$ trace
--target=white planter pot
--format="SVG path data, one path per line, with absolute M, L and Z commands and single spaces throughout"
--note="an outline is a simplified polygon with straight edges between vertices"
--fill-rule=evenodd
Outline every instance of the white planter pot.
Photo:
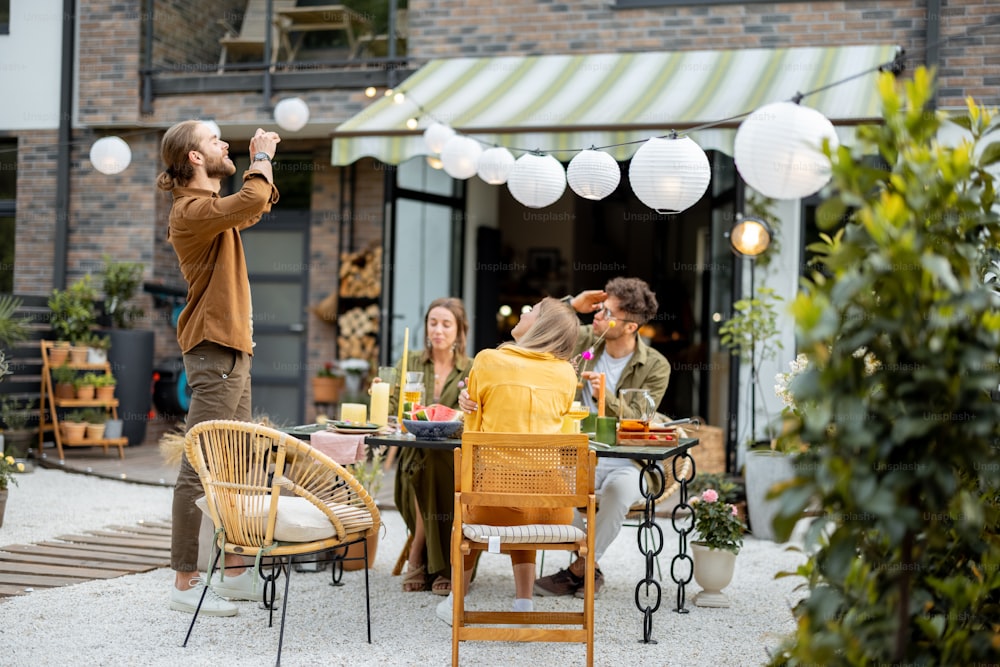
M 107 360 L 107 351 L 103 349 L 88 347 L 87 360 L 87 364 L 104 364 Z
M 780 504 L 779 500 L 766 500 L 767 492 L 777 483 L 788 480 L 795 476 L 791 455 L 769 450 L 762 451 L 751 451 L 747 453 L 745 477 L 746 483 L 747 507 L 751 530 L 754 537 L 774 541 L 775 537 L 772 522 L 778 511 Z
M 691 545 L 694 564 L 693 576 L 696 582 L 703 590 L 696 594 L 693 599 L 693 603 L 697 606 L 708 607 L 730 607 L 730 600 L 722 591 L 732 580 L 735 568 L 736 554 L 726 550 L 713 549 L 702 543 L 694 542 Z

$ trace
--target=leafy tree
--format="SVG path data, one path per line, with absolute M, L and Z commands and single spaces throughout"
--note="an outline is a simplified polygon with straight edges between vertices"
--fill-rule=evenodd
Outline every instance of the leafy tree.
M 885 168 L 873 167 L 842 145 L 831 157 L 837 196 L 821 208 L 821 220 L 829 224 L 853 208 L 847 226 L 814 247 L 822 265 L 805 280 L 792 306 L 799 346 L 809 356 L 810 365 L 791 382 L 790 391 L 803 409 L 790 436 L 811 444 L 796 460 L 797 477 L 783 486 L 776 531 L 785 538 L 807 504 L 819 502 L 825 512 L 810 528 L 820 547 L 798 572 L 807 578 L 808 595 L 794 608 L 798 631 L 771 660 L 774 665 L 898 664 L 953 665 L 996 662 L 1000 624 L 1000 495 L 1000 406 L 989 394 L 997 388 L 1000 351 L 1000 297 L 982 282 L 990 257 L 1000 245 L 994 178 L 984 168 L 1000 161 L 1000 144 L 983 147 L 995 127 L 991 114 L 969 100 L 966 114 L 953 120 L 967 129 L 973 141 L 951 148 L 936 142 L 944 114 L 929 111 L 933 77 L 923 68 L 901 86 L 889 73 L 878 78 L 884 124 L 859 129 L 859 149 L 882 156 Z M 863 356 L 870 351 L 878 364 L 866 373 Z

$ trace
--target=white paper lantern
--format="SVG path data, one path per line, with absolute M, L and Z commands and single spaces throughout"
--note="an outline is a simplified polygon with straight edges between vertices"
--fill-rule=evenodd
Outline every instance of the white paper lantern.
M 480 157 L 478 171 L 478 176 L 488 184 L 496 185 L 505 184 L 515 163 L 515 159 L 509 150 L 504 147 L 494 147 L 484 151 Z
M 453 178 L 462 180 L 470 178 L 476 174 L 482 150 L 481 145 L 475 140 L 466 136 L 457 135 L 448 140 L 441 152 L 441 159 L 445 171 Z
M 776 199 L 801 199 L 816 192 L 829 182 L 831 175 L 830 161 L 822 152 L 822 140 L 828 138 L 833 149 L 840 145 L 832 122 L 816 110 L 790 102 L 779 102 L 766 105 L 756 110 L 741 123 L 735 136 L 734 153 L 735 164 L 743 180 L 755 190 L 768 197 Z
M 129 145 L 122 138 L 115 136 L 109 136 L 96 140 L 90 149 L 89 158 L 95 169 L 104 174 L 109 175 L 117 174 L 128 168 L 132 157 Z
M 620 183 L 621 171 L 618 163 L 610 154 L 592 149 L 579 152 L 571 161 L 567 169 L 567 179 L 570 186 L 579 196 L 592 200 L 600 200 L 612 194 Z
M 526 153 L 517 159 L 507 181 L 508 189 L 515 200 L 530 208 L 541 208 L 553 204 L 562 196 L 566 186 L 565 170 L 560 162 L 551 155 L 540 155 Z
M 704 194 L 710 181 L 711 172 L 707 156 L 698 144 L 686 137 L 659 138 L 654 136 L 644 143 L 633 156 L 629 169 L 629 179 L 632 190 L 643 203 L 661 213 L 679 213 L 694 205 Z
M 426 128 L 423 135 L 426 146 L 433 154 L 440 154 L 448 140 L 455 136 L 455 131 L 449 126 L 435 122 Z
M 221 129 L 217 123 L 213 120 L 209 119 L 210 120 L 201 120 L 200 122 L 208 127 L 212 134 L 217 137 L 221 139 L 222 138 Z
M 287 131 L 296 132 L 302 129 L 307 123 L 309 119 L 309 108 L 306 102 L 299 97 L 281 99 L 274 109 L 274 118 L 279 127 Z

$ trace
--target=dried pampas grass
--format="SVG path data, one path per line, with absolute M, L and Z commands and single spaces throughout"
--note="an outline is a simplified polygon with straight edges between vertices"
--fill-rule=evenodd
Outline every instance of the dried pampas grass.
M 181 423 L 172 430 L 165 433 L 160 439 L 158 444 L 161 455 L 165 463 L 172 466 L 179 465 L 184 453 L 184 448 L 186 429 L 186 423 Z M 254 423 L 258 423 L 275 429 L 276 425 L 267 415 L 261 415 L 254 419 Z

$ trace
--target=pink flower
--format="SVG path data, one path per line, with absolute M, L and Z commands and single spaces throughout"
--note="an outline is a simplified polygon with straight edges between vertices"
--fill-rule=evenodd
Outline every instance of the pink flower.
M 581 355 L 583 359 L 588 361 L 593 359 L 594 355 L 592 349 L 593 348 L 586 350 L 581 354 Z
M 717 501 L 719 496 L 716 491 L 712 489 L 708 489 L 702 493 L 701 498 L 706 502 L 712 503 Z
M 731 506 L 732 515 L 738 517 L 738 511 L 736 506 L 734 505 L 735 506 Z

